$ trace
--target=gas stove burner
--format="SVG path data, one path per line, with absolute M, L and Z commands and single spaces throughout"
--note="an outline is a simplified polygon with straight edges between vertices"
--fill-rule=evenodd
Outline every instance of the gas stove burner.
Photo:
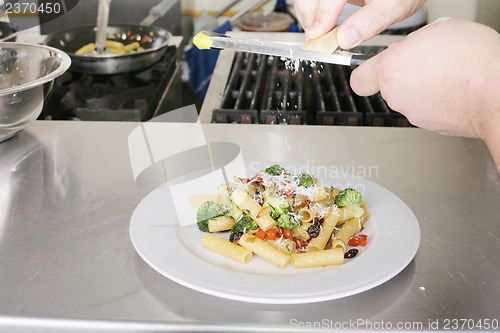
M 56 81 L 53 93 L 39 119 L 67 120 L 110 121 L 146 121 L 161 113 L 161 102 L 167 86 L 174 74 L 176 68 L 177 48 L 173 46 L 167 48 L 165 54 L 159 61 L 149 68 L 140 72 L 112 75 L 95 75 L 67 72 Z
M 73 80 L 69 85 L 70 90 L 68 92 L 69 96 L 74 96 L 74 98 L 65 98 L 74 101 L 79 101 L 73 106 L 74 114 L 78 119 L 85 120 L 117 120 L 138 121 L 148 117 L 147 113 L 153 106 L 155 90 L 154 84 L 150 82 L 131 75 L 103 76 L 84 75 L 79 78 L 73 78 Z
M 288 124 L 369 126 L 389 126 L 406 127 L 411 126 L 405 117 L 390 109 L 380 94 L 369 97 L 359 97 L 350 89 L 349 82 L 352 69 L 348 67 L 323 63 L 297 62 L 291 64 L 276 57 L 236 52 L 228 81 L 225 88 L 220 106 L 212 111 L 212 122 L 219 123 Z M 364 53 L 379 53 L 383 47 L 365 47 L 356 51 Z

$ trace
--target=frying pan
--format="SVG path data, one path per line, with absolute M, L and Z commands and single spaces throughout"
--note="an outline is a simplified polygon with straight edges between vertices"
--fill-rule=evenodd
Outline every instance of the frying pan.
M 159 60 L 165 52 L 169 41 L 172 36 L 170 32 L 162 28 L 153 26 L 124 24 L 122 25 L 110 25 L 107 29 L 107 39 L 121 42 L 125 44 L 138 41 L 144 50 L 131 53 L 117 54 L 77 55 L 74 54 L 78 49 L 85 45 L 96 41 L 96 25 L 76 27 L 62 30 L 49 34 L 45 39 L 44 44 L 60 49 L 70 55 L 72 64 L 69 70 L 74 72 L 105 75 L 118 74 L 139 71 L 144 69 L 150 66 Z M 163 14 L 170 8 L 171 1 L 164 1 L 160 3 L 164 8 Z
M 83 46 L 90 43 L 95 42 L 96 33 L 95 26 L 84 26 L 67 29 L 49 34 L 44 41 L 45 44 L 59 49 L 69 54 L 72 60 L 72 64 L 69 70 L 75 72 L 91 74 L 117 74 L 138 71 L 146 68 L 158 61 L 164 53 L 171 37 L 171 33 L 164 29 L 159 27 L 136 25 L 115 25 L 107 27 L 108 40 L 118 41 L 126 44 L 137 40 L 145 50 L 132 53 L 118 54 L 82 55 L 76 55 L 73 53 Z

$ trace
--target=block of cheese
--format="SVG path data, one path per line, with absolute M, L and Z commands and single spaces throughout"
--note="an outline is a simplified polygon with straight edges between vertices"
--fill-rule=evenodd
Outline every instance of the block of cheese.
M 336 35 L 338 27 L 336 27 L 329 32 L 315 39 L 312 39 L 306 42 L 301 48 L 302 50 L 307 51 L 327 54 L 331 54 L 337 49 L 338 45 L 337 39 L 337 35 Z

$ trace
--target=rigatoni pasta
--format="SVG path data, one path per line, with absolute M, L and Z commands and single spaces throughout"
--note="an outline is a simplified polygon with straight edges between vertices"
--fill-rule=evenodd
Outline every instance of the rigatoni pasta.
M 332 234 L 339 219 L 339 215 L 338 215 L 337 211 L 333 211 L 324 217 L 324 222 L 322 223 L 322 227 L 318 236 L 314 238 L 312 238 L 309 244 L 309 250 L 311 251 L 324 250 L 327 244 L 330 239 Z
M 291 256 L 291 263 L 293 267 L 300 268 L 305 268 L 326 266 L 335 265 L 339 265 L 344 263 L 344 252 L 342 249 L 334 248 L 333 249 L 301 253 L 296 253 Z
M 259 172 L 251 178 L 235 178 L 235 182 L 219 185 L 217 194 L 199 206 L 197 213 L 197 223 L 200 230 L 208 233 L 203 237 L 202 246 L 242 263 L 247 263 L 253 253 L 280 268 L 285 268 L 290 262 L 293 267 L 300 268 L 340 265 L 344 263 L 344 254 L 349 248 L 366 244 L 366 236 L 362 236 L 363 242 L 349 243 L 352 237 L 362 237 L 359 234 L 369 217 L 367 202 L 362 202 L 360 193 L 351 188 L 342 190 L 318 183 L 314 177 L 305 173 L 294 175 L 289 173 L 279 165 L 274 165 Z M 215 236 L 213 232 L 228 232 L 228 240 Z M 202 196 L 195 196 L 191 203 L 197 203 Z
M 214 218 L 209 220 L 208 223 L 209 232 L 213 233 L 214 232 L 226 231 L 227 230 L 231 228 L 234 224 L 234 220 L 228 217 L 224 216 L 219 216 L 221 217 Z
M 277 248 L 252 234 L 244 233 L 238 241 L 238 244 L 274 264 L 279 268 L 283 268 L 287 265 L 290 260 L 290 255 L 285 253 L 281 251 Z
M 213 251 L 223 255 L 229 258 L 237 261 L 241 263 L 248 263 L 252 256 L 252 251 L 249 250 L 237 245 L 222 238 L 209 233 L 206 233 L 202 239 L 202 246 Z

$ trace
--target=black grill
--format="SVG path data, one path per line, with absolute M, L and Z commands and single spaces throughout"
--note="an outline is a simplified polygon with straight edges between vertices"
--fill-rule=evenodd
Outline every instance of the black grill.
M 409 127 L 409 123 L 405 117 L 389 108 L 387 104 L 379 94 L 368 97 L 357 96 L 350 88 L 349 81 L 352 69 L 346 66 L 318 63 L 303 62 L 292 63 L 270 56 L 237 52 L 235 56 L 220 107 L 213 111 L 212 122 L 218 123 L 291 124 L 368 126 L 388 126 Z M 382 51 L 380 47 L 364 47 L 355 51 L 366 53 L 374 53 Z

